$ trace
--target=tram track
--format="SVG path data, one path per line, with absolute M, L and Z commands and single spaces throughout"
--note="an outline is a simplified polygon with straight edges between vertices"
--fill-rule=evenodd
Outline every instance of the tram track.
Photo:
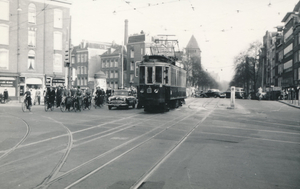
M 172 124 L 167 127 L 163 129 L 160 127 L 169 123 L 167 122 L 143 134 L 145 135 L 155 130 L 159 129 L 162 129 L 161 130 L 155 133 L 151 136 L 122 153 L 111 160 L 107 162 L 101 166 L 91 171 L 66 187 L 64 188 L 70 188 L 74 186 L 93 175 L 94 174 L 112 163 L 120 159 L 124 156 L 133 151 L 137 149 L 154 138 L 155 137 L 169 129 L 180 122 L 193 116 L 199 112 L 200 111 L 196 111 L 191 114 L 187 115 L 184 115 L 178 119 L 179 118 L 176 118 L 168 122 L 172 122 L 174 122 Z M 199 126 L 199 122 L 198 122 L 188 134 L 183 137 L 182 142 Z M 210 111 L 200 122 L 203 122 L 206 118 L 213 111 Z M 77 169 L 76 170 L 85 165 L 85 163 L 73 169 Z M 171 151 L 167 154 L 169 154 L 176 149 L 178 149 L 175 147 L 171 149 Z M 116 150 L 123 146 L 123 145 L 119 146 L 114 149 Z M 98 158 L 103 157 L 104 153 L 98 156 L 100 157 Z M 143 135 L 134 139 L 132 140 L 136 140 L 139 138 L 143 136 Z M 180 142 L 174 146 L 178 146 L 182 143 Z M 62 178 L 57 178 L 58 181 Z M 128 141 L 129 143 L 132 141 Z M 110 153 L 109 151 L 106 153 Z M 69 171 L 68 174 L 70 174 Z M 128 143 L 124 144 L 125 145 Z
M 18 143 L 13 146 L 13 147 L 9 149 L 4 151 L 4 153 L 0 156 L 0 160 L 7 156 L 16 150 L 26 139 L 29 135 L 30 133 L 30 129 L 31 131 L 29 124 L 23 119 L 19 117 L 13 115 L 7 114 L 8 115 L 12 117 L 14 117 L 22 121 L 26 126 L 26 131 L 24 135 Z

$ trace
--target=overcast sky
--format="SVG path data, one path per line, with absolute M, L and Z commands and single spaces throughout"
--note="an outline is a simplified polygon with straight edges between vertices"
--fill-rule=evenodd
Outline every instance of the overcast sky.
M 221 80 L 230 81 L 234 72 L 233 59 L 241 52 L 247 49 L 250 43 L 257 41 L 261 41 L 267 30 L 270 31 L 276 31 L 275 26 L 283 25 L 282 20 L 286 13 L 292 11 L 298 0 L 74 0 L 71 8 L 72 24 L 72 45 L 78 45 L 83 39 L 104 42 L 110 42 L 114 41 L 120 45 L 124 40 L 124 21 L 128 18 L 128 31 L 129 35 L 138 33 L 142 30 L 151 36 L 159 34 L 170 34 L 175 35 L 179 41 L 179 46 L 182 50 L 187 44 L 192 35 L 194 35 L 202 52 L 202 65 L 209 71 L 213 71 L 219 74 Z

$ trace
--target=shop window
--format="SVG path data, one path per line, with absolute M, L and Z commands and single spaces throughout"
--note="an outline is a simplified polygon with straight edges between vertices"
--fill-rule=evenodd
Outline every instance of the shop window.
M 31 3 L 30 3 L 28 7 L 28 22 L 32 24 L 36 24 L 36 8 L 35 4 Z
M 0 49 L 0 70 L 8 70 L 8 65 L 9 67 L 8 61 L 9 63 L 8 59 L 9 61 L 9 51 L 5 49 Z
M 9 1 L 7 0 L 0 0 L 0 20 L 4 20 L 8 21 L 9 19 Z
M 30 70 L 34 70 L 35 68 L 35 52 L 32 50 L 31 49 L 28 53 L 28 64 L 27 69 Z
M 28 46 L 31 47 L 35 47 L 36 45 L 36 31 L 34 30 L 29 30 L 28 33 Z
M 62 28 L 62 23 L 63 25 L 62 19 L 63 21 L 62 14 L 62 10 L 56 9 L 54 9 L 54 27 L 57 28 Z
M 9 26 L 4 24 L 0 24 L 0 35 L 1 33 L 0 38 L 0 44 L 4 45 L 8 45 L 9 43 Z

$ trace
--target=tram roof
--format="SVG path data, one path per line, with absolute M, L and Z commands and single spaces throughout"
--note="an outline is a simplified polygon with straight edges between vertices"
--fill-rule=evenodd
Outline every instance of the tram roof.
M 161 62 L 170 63 L 174 65 L 175 65 L 176 58 L 174 57 L 167 57 L 163 55 L 145 55 L 143 61 L 146 62 L 154 62 L 158 61 Z

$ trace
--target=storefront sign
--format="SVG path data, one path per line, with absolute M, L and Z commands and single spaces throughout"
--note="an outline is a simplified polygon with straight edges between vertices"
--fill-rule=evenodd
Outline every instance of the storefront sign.
M 11 80 L 0 80 L 0 86 L 3 87 L 15 87 L 15 81 Z

